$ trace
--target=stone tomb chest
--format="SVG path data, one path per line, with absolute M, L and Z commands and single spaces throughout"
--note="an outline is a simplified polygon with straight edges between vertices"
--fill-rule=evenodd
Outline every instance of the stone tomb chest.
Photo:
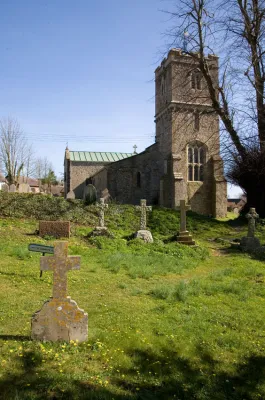
M 39 221 L 39 234 L 42 238 L 43 237 L 47 235 L 52 236 L 56 238 L 69 238 L 70 236 L 70 222 L 68 221 Z

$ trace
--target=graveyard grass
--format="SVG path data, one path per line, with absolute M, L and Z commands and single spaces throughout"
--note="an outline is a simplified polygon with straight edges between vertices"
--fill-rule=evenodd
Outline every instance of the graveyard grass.
M 156 208 L 148 216 L 148 226 L 154 236 L 154 244 L 144 244 L 138 240 L 128 240 L 139 224 L 139 216 L 132 207 L 112 204 L 106 213 L 105 220 L 113 237 L 88 238 L 96 219 L 94 207 L 87 209 L 94 223 L 89 224 L 73 223 L 69 247 L 70 254 L 81 254 L 81 270 L 68 272 L 68 294 L 88 313 L 89 323 L 88 341 L 83 343 L 43 343 L 30 341 L 30 322 L 32 314 L 39 309 L 52 293 L 52 273 L 46 272 L 39 278 L 39 254 L 27 252 L 28 243 L 54 244 L 52 238 L 41 239 L 34 234 L 38 222 L 33 219 L 0 218 L 0 399 L 51 399 L 133 399 L 177 399 L 220 400 L 265 399 L 265 310 L 264 261 L 230 248 L 227 244 L 217 238 L 233 239 L 242 237 L 246 233 L 247 225 L 241 218 L 232 220 L 215 220 L 188 212 L 188 227 L 199 247 L 190 249 L 171 240 L 179 224 L 179 212 Z M 259 224 L 257 233 L 262 243 L 265 239 L 265 229 Z

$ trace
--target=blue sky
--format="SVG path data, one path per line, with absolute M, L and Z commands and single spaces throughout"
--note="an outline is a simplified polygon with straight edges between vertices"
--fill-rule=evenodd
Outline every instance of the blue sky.
M 10 116 L 18 120 L 28 139 L 34 146 L 37 156 L 47 156 L 54 166 L 56 174 L 63 172 L 63 159 L 66 142 L 71 150 L 132 152 L 134 143 L 138 146 L 138 152 L 153 143 L 155 133 L 154 116 L 154 70 L 161 60 L 165 47 L 163 35 L 167 24 L 167 16 L 159 11 L 171 3 L 159 0 L 23 0 L 1 0 L 0 6 L 1 14 L 0 34 L 1 58 L 0 97 L 1 117 Z

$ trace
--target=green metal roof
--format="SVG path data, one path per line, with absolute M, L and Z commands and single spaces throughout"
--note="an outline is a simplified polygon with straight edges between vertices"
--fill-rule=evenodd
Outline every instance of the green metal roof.
M 136 154 L 132 153 L 126 153 L 104 152 L 94 152 L 74 151 L 70 151 L 70 161 L 83 162 L 107 162 L 109 163 L 121 160 L 132 156 Z

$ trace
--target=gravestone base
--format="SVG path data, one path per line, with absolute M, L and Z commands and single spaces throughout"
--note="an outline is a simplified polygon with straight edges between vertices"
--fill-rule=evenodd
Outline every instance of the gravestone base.
M 103 227 L 97 226 L 99 227 L 94 227 L 96 228 L 92 231 L 92 235 L 95 236 L 109 236 L 109 233 L 107 227 Z
M 176 237 L 176 241 L 179 243 L 192 246 L 195 245 L 195 241 L 192 238 L 191 234 L 187 231 L 183 232 L 179 232 Z
M 134 236 L 135 238 L 139 238 L 143 240 L 144 242 L 149 243 L 153 243 L 153 238 L 151 232 L 147 230 L 140 230 L 136 232 Z
M 69 342 L 72 340 L 83 342 L 87 340 L 88 334 L 88 314 L 78 307 L 77 303 L 68 296 L 66 299 L 58 299 L 52 298 L 44 303 L 41 309 L 32 316 L 31 333 L 32 340 L 49 341 L 55 342 L 58 341 L 64 341 Z
M 253 252 L 257 250 L 257 249 L 261 247 L 259 239 L 255 237 L 243 237 L 240 242 L 240 249 L 244 252 Z

